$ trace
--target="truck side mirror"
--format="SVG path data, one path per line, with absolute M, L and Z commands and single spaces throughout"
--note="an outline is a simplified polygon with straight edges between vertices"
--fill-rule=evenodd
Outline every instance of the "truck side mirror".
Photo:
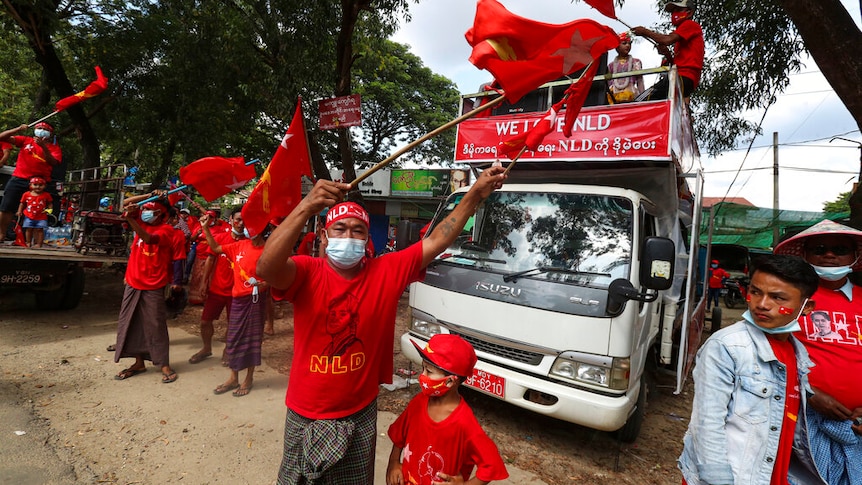
M 648 237 L 644 240 L 643 249 L 640 260 L 640 284 L 644 287 L 654 290 L 666 290 L 672 286 L 676 254 L 674 242 L 669 239 L 661 237 Z

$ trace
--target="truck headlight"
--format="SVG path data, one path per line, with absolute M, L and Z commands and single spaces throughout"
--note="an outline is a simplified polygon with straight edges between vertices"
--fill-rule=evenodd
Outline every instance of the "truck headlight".
M 628 386 L 630 366 L 630 359 L 624 358 L 603 359 L 610 362 L 586 362 L 574 359 L 575 355 L 565 355 L 570 353 L 566 353 L 557 358 L 553 364 L 550 372 L 551 376 L 579 383 L 584 383 L 616 390 L 626 390 Z M 598 360 L 596 359 L 584 359 L 588 360 Z
M 412 332 L 430 339 L 430 337 L 441 333 L 441 326 L 437 323 L 436 319 L 426 314 L 414 310 L 412 313 L 412 317 L 410 329 Z

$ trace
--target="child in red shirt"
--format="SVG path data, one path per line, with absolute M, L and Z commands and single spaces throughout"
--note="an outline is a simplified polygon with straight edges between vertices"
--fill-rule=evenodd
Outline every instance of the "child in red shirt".
M 32 177 L 30 180 L 30 191 L 23 194 L 18 208 L 17 215 L 20 218 L 23 214 L 24 220 L 22 226 L 25 230 L 25 237 L 27 242 L 30 247 L 42 247 L 44 239 L 44 231 L 48 226 L 48 218 L 46 210 L 52 203 L 52 198 L 50 194 L 44 191 L 46 183 L 44 178 L 38 177 Z
M 493 480 L 503 480 L 509 476 L 497 448 L 480 427 L 470 408 L 459 394 L 458 387 L 472 373 L 477 357 L 471 345 L 459 336 L 450 334 L 439 334 L 432 337 L 423 350 L 414 344 L 423 357 L 423 371 L 420 378 L 421 393 L 412 399 L 407 408 L 389 428 L 388 433 L 393 445 L 387 470 L 387 485 L 425 485 L 451 483 L 485 484 Z M 476 467 L 476 476 L 471 475 Z

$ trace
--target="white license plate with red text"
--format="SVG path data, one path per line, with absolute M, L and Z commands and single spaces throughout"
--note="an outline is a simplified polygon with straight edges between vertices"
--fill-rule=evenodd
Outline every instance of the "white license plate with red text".
M 474 368 L 473 373 L 465 382 L 466 385 L 503 399 L 505 392 L 505 378 L 501 377 L 479 369 Z

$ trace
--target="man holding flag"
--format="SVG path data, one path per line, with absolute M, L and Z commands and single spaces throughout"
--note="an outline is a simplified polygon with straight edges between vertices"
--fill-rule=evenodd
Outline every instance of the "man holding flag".
M 327 484 L 369 484 L 373 482 L 378 383 L 391 381 L 395 315 L 398 301 L 406 285 L 420 279 L 424 268 L 451 244 L 478 207 L 506 178 L 501 167 L 493 167 L 484 171 L 447 219 L 440 222 L 426 238 L 405 249 L 372 259 L 364 255 L 368 238 L 368 213 L 356 203 L 342 201 L 350 188 L 350 184 L 320 180 L 269 238 L 257 266 L 257 274 L 270 283 L 277 298 L 287 299 L 294 304 L 295 348 L 286 398 L 287 414 L 285 426 L 284 455 L 278 478 L 278 484 L 305 483 L 304 479 L 313 478 Z M 329 207 L 326 218 L 327 258 L 294 255 L 293 249 L 307 221 Z
M 11 177 L 5 186 L 3 198 L 0 202 L 0 243 L 5 239 L 6 232 L 14 214 L 17 210 L 22 195 L 29 190 L 30 181 L 31 177 L 39 177 L 50 181 L 53 168 L 62 163 L 62 151 L 53 136 L 53 127 L 47 123 L 41 122 L 35 125 L 33 137 L 15 135 L 28 129 L 28 125 L 23 124 L 18 127 L 0 133 L 0 143 L 7 142 L 20 148 L 15 168 Z

